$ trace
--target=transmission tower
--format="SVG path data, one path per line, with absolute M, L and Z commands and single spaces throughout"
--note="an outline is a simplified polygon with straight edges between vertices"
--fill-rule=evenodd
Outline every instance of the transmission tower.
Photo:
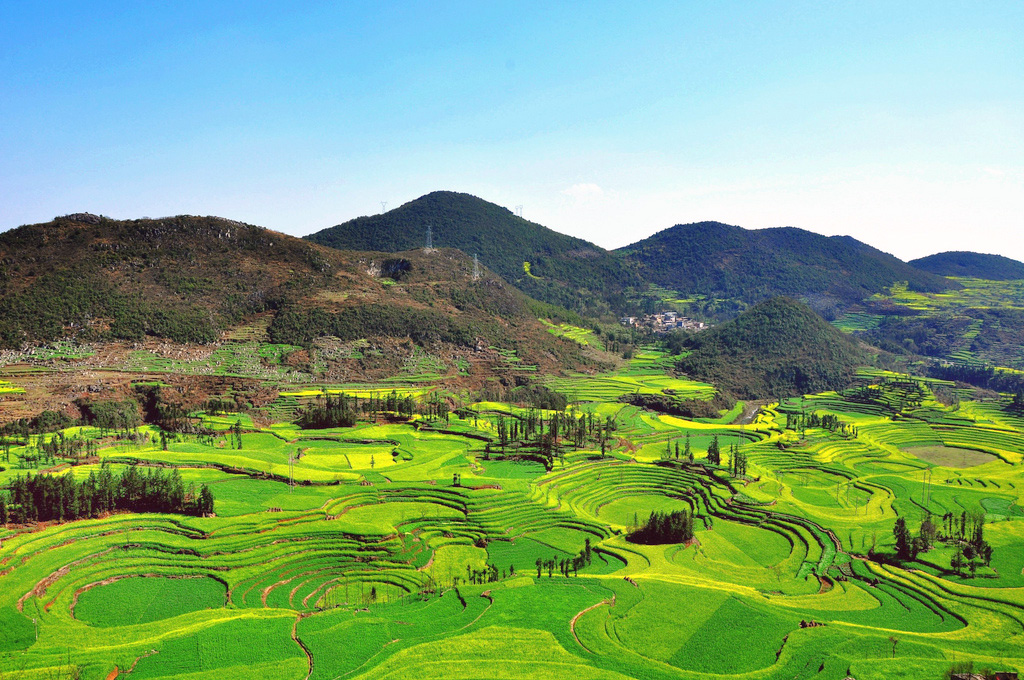
M 477 253 L 473 255 L 473 281 L 478 281 L 481 275 L 479 262 Z
M 523 210 L 523 205 L 520 204 L 515 207 L 516 215 L 521 218 L 522 218 Z
M 433 250 L 432 237 L 432 226 L 428 225 L 427 228 L 426 238 L 426 242 L 424 250 L 427 252 L 431 252 Z
M 380 202 L 381 208 L 381 213 L 383 213 L 386 211 L 387 201 L 382 201 Z

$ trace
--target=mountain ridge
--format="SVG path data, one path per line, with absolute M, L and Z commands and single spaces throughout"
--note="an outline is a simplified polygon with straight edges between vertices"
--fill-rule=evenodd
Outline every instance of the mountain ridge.
M 1024 280 L 1024 263 L 1001 255 L 980 253 L 969 251 L 946 251 L 910 261 L 909 264 L 925 271 L 944 276 L 968 277 L 992 280 Z
M 668 289 L 717 297 L 742 298 L 749 303 L 779 295 L 808 298 L 823 296 L 841 304 L 855 303 L 887 288 L 897 281 L 907 281 L 912 289 L 933 292 L 960 287 L 956 283 L 914 268 L 895 257 L 849 236 L 826 236 L 794 227 L 782 227 L 752 230 L 719 222 L 707 221 L 676 225 L 616 251 L 637 264 L 640 273 L 653 282 Z

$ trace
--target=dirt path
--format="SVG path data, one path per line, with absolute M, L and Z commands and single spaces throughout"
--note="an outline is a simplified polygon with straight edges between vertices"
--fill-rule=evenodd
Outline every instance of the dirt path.
M 304 680 L 309 680 L 313 673 L 314 667 L 314 660 L 309 650 L 306 646 L 297 636 L 297 624 L 309 614 L 299 614 L 295 621 L 291 632 L 291 636 L 293 640 L 303 651 L 307 658 L 309 671 Z
M 615 606 L 615 595 L 613 592 L 613 596 L 610 601 L 606 599 L 582 610 L 573 617 L 570 623 L 570 628 L 573 636 L 577 643 L 586 651 L 593 654 L 594 652 L 584 645 L 579 638 L 576 632 L 575 627 L 578 620 L 585 614 L 599 607 L 607 605 L 607 606 L 611 607 Z

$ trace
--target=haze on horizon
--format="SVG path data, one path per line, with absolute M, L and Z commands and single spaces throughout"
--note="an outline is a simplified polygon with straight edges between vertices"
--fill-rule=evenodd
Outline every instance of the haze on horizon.
M 141 8 L 132 3 L 13 3 L 4 7 L 0 51 L 0 230 L 80 210 L 124 218 L 213 213 L 301 236 L 441 189 L 466 192 L 511 208 L 523 205 L 523 217 L 614 249 L 679 223 L 716 220 L 751 228 L 794 226 L 826 234 L 848 234 L 906 260 L 944 250 L 972 250 L 1024 258 L 1024 3 L 998 0 L 987 3 L 704 3 L 559 3 L 557 7 L 516 3 L 312 3 L 301 7 L 271 2 L 245 8 L 221 1 Z

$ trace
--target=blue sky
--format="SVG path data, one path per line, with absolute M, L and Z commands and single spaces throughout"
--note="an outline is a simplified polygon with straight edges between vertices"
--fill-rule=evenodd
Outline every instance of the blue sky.
M 299 236 L 440 189 L 466 191 L 511 208 L 522 204 L 524 217 L 614 248 L 678 223 L 714 219 L 752 228 L 792 225 L 827 234 L 849 234 L 907 259 L 951 248 L 1024 255 L 1024 2 L 851 2 L 445 3 L 316 3 L 120 2 L 0 2 L 0 230 L 83 209 L 120 218 L 188 213 L 224 215 Z

